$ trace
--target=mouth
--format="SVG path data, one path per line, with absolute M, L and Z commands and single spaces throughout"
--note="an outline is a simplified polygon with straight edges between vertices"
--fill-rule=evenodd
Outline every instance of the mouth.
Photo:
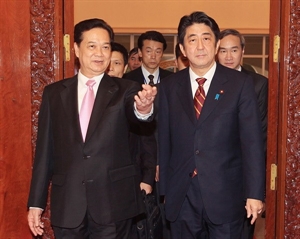
M 94 60 L 93 62 L 97 64 L 103 63 L 103 60 Z
M 195 57 L 199 58 L 203 58 L 207 55 L 205 54 L 199 54 Z
M 228 66 L 230 66 L 234 64 L 230 62 L 229 62 L 225 62 L 224 64 Z

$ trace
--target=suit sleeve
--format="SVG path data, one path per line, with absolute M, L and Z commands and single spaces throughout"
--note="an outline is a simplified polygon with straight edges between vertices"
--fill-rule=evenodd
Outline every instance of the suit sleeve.
M 28 203 L 28 207 L 34 207 L 45 208 L 46 206 L 48 191 L 50 180 L 52 173 L 52 148 L 53 150 L 52 139 L 51 120 L 49 98 L 47 92 L 47 88 L 45 88 L 39 113 L 38 122 L 38 132 L 36 144 L 36 149 L 34 162 L 29 196 Z
M 243 86 L 240 97 L 238 118 L 239 116 L 239 125 L 241 145 L 242 149 L 243 169 L 244 180 L 245 190 L 245 197 L 250 198 L 262 200 L 264 199 L 265 181 L 265 160 L 263 146 L 263 140 L 261 123 L 259 110 L 252 80 L 246 79 Z M 249 78 L 251 76 L 246 76 Z
M 159 174 L 160 182 L 159 180 L 160 194 L 165 196 L 166 192 L 168 176 L 168 167 L 170 158 L 170 154 L 171 144 L 169 136 L 170 135 L 169 124 L 169 116 L 168 103 L 165 91 L 164 83 L 160 83 L 159 96 L 159 109 L 158 113 L 159 117 L 158 132 L 158 141 L 159 163 Z
M 263 131 L 264 149 L 265 153 L 266 153 L 267 135 L 267 121 L 268 103 L 268 81 L 266 78 L 262 77 L 262 82 L 261 89 L 258 96 L 258 104 L 261 117 L 262 127 Z

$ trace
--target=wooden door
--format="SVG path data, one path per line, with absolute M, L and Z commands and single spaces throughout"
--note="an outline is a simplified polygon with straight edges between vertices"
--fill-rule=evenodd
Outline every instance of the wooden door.
M 31 38 L 31 48 L 38 54 L 32 54 L 31 62 L 32 66 L 31 72 L 32 76 L 32 86 L 36 87 L 31 91 L 33 100 L 32 105 L 32 120 L 33 124 L 32 133 L 33 153 L 35 150 L 35 143 L 37 132 L 38 114 L 42 93 L 45 86 L 51 83 L 74 75 L 74 60 L 73 39 L 74 17 L 74 4 L 73 0 L 53 0 L 51 1 L 46 1 L 41 5 L 40 3 L 34 2 L 31 7 L 34 12 L 31 20 L 32 24 L 37 23 L 30 33 L 36 37 Z M 50 201 L 48 197 L 47 206 L 42 216 L 45 226 L 43 238 L 48 239 L 54 239 L 54 237 L 50 222 Z M 68 36 L 69 42 L 68 41 L 69 49 L 64 48 L 66 44 L 64 36 Z M 66 55 L 69 51 L 69 56 Z
M 300 33 L 300 0 L 270 0 L 270 33 L 269 76 L 269 109 L 268 134 L 267 184 L 266 233 L 266 239 L 280 238 L 291 239 L 300 238 L 300 219 L 299 215 L 300 207 L 300 145 L 299 141 L 300 133 Z M 276 190 L 270 190 L 271 178 L 271 164 L 277 165 Z M 278 62 L 273 52 L 277 45 L 280 46 L 278 58 Z M 279 42 L 274 41 L 277 34 L 280 38 Z
M 31 89 L 30 36 L 30 1 L 17 1 L 5 0 L 0 2 L 0 7 L 1 11 L 0 18 L 0 109 L 0 238 L 20 238 L 24 239 L 31 238 L 27 224 L 27 212 L 26 204 L 28 193 L 31 170 L 32 159 L 31 132 Z
M 269 57 L 269 72 L 268 79 L 269 83 L 268 104 L 268 130 L 267 157 L 267 166 L 266 189 L 266 218 L 265 222 L 266 230 L 266 234 L 265 238 L 275 238 L 276 207 L 277 191 L 277 176 L 276 179 L 274 173 L 276 173 L 278 164 L 278 133 L 280 129 L 278 128 L 279 116 L 278 110 L 279 104 L 279 55 L 274 57 L 274 45 L 280 35 L 280 19 L 281 1 L 270 1 L 270 24 L 269 33 L 270 44 Z
M 69 62 L 64 63 L 63 34 L 73 28 L 73 0 L 26 1 L 8 0 L 1 0 L 0 5 L 1 12 L 0 17 L 0 108 L 0 238 L 21 239 L 33 238 L 27 224 L 27 200 L 29 188 L 37 128 L 37 118 L 42 92 L 45 85 L 60 79 L 74 71 L 73 63 L 74 59 L 71 51 L 71 58 Z M 53 238 L 48 220 L 46 220 L 46 232 L 43 238 Z M 45 219 L 49 219 L 49 212 L 46 208 Z M 72 39 L 72 30 L 69 33 Z M 65 20 L 64 15 L 69 19 Z

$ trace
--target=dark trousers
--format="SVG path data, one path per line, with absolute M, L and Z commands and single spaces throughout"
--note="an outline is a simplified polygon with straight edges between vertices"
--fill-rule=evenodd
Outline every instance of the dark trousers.
M 185 238 L 194 239 L 207 239 L 205 238 L 214 239 L 240 239 L 241 237 L 244 219 L 243 217 L 239 220 L 224 224 L 217 225 L 211 222 L 208 217 L 203 206 L 203 204 L 197 176 L 192 181 L 181 209 L 178 218 L 173 222 L 171 222 L 171 231 L 172 239 L 181 239 Z
M 131 219 L 105 225 L 101 225 L 96 223 L 92 218 L 88 212 L 82 223 L 76 228 L 65 228 L 57 227 L 53 226 L 54 235 L 56 239 L 129 239 L 130 237 Z

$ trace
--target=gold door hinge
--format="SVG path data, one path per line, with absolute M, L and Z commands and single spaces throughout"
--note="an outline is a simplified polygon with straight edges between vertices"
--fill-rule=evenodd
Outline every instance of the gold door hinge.
M 275 164 L 271 164 L 271 173 L 270 188 L 272 190 L 276 190 L 276 186 L 277 172 L 277 165 Z
M 275 35 L 274 37 L 273 52 L 273 62 L 279 62 L 279 57 L 280 41 L 280 37 L 279 35 Z
M 65 61 L 70 61 L 70 36 L 69 34 L 65 34 L 63 39 L 65 54 Z

